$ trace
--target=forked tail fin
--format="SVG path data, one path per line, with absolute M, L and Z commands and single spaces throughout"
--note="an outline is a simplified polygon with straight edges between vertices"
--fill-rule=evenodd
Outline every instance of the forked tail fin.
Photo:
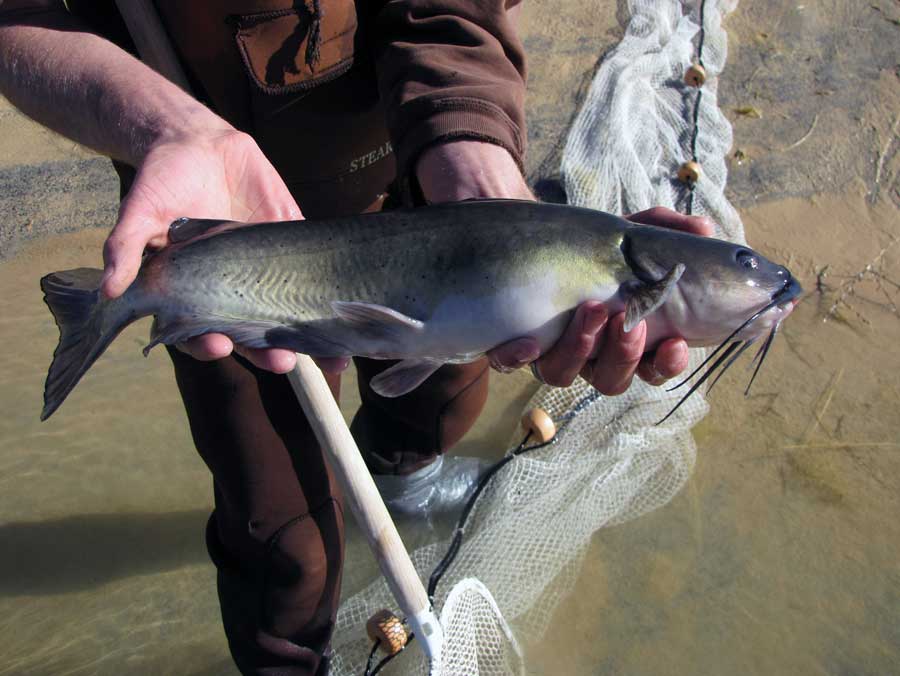
M 109 301 L 101 299 L 99 289 L 103 270 L 80 268 L 50 274 L 41 279 L 41 287 L 44 293 L 44 299 L 53 315 L 60 332 L 60 338 L 46 379 L 41 420 L 46 420 L 61 404 L 83 375 L 123 328 L 137 318 L 120 299 Z

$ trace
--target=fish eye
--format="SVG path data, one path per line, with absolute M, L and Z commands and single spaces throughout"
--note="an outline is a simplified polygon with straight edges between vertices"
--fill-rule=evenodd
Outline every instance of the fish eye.
M 736 260 L 743 268 L 755 270 L 760 266 L 757 257 L 750 251 L 741 249 L 736 254 Z

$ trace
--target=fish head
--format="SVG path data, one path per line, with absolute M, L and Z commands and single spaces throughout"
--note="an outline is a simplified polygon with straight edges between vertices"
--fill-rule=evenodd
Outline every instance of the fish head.
M 767 332 L 789 315 L 802 293 L 802 288 L 787 268 L 772 262 L 748 247 L 720 240 L 652 226 L 634 226 L 625 231 L 622 244 L 622 252 L 634 276 L 644 284 L 658 283 L 675 266 L 682 264 L 684 268 L 676 287 L 660 310 L 661 318 L 672 332 L 682 336 L 692 345 L 712 345 L 730 336 L 742 340 L 749 340 Z

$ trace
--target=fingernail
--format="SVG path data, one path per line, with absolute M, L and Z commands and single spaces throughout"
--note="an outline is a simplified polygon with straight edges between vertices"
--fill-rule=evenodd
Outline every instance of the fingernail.
M 585 314 L 583 321 L 583 332 L 589 334 L 595 334 L 599 332 L 606 323 L 608 316 L 606 309 L 602 306 L 598 306 L 589 309 Z
M 652 385 L 658 386 L 664 383 L 668 380 L 656 367 L 655 364 L 646 364 L 644 375 L 646 376 L 645 381 Z
M 634 327 L 629 331 L 625 331 L 625 321 L 623 317 L 619 330 L 620 339 L 626 343 L 634 343 L 643 339 L 646 328 L 646 323 L 642 320 Z
M 492 369 L 500 373 L 506 373 L 510 372 L 514 369 L 503 364 L 498 361 L 491 355 L 489 358 L 489 364 Z
M 539 355 L 539 350 L 533 345 L 525 345 L 516 349 L 513 355 L 513 358 L 515 362 L 515 368 L 518 368 L 536 359 Z

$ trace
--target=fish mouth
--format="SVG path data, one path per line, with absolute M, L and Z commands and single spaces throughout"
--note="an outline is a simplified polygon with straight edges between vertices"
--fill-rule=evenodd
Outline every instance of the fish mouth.
M 744 393 L 747 397 L 782 322 L 799 302 L 803 292 L 802 286 L 789 272 L 783 287 L 773 294 L 769 303 L 754 313 L 717 346 L 715 350 L 689 375 L 667 391 L 672 391 L 681 387 L 689 382 L 698 374 L 703 371 L 687 392 L 657 425 L 661 424 L 677 411 L 686 400 L 718 370 L 705 392 L 709 393 L 721 377 L 740 356 L 763 335 L 767 334 L 765 339 L 751 362 L 751 366 L 756 365 Z M 743 332 L 761 320 L 765 323 L 767 319 L 771 322 L 767 332 L 763 331 L 745 339 L 741 337 Z M 773 310 L 777 316 L 771 318 Z
M 803 293 L 802 287 L 799 283 L 793 276 L 789 276 L 785 281 L 784 286 L 772 296 L 772 301 L 778 303 L 778 307 L 787 307 L 789 302 L 791 307 L 795 306 L 799 301 L 800 297 Z

